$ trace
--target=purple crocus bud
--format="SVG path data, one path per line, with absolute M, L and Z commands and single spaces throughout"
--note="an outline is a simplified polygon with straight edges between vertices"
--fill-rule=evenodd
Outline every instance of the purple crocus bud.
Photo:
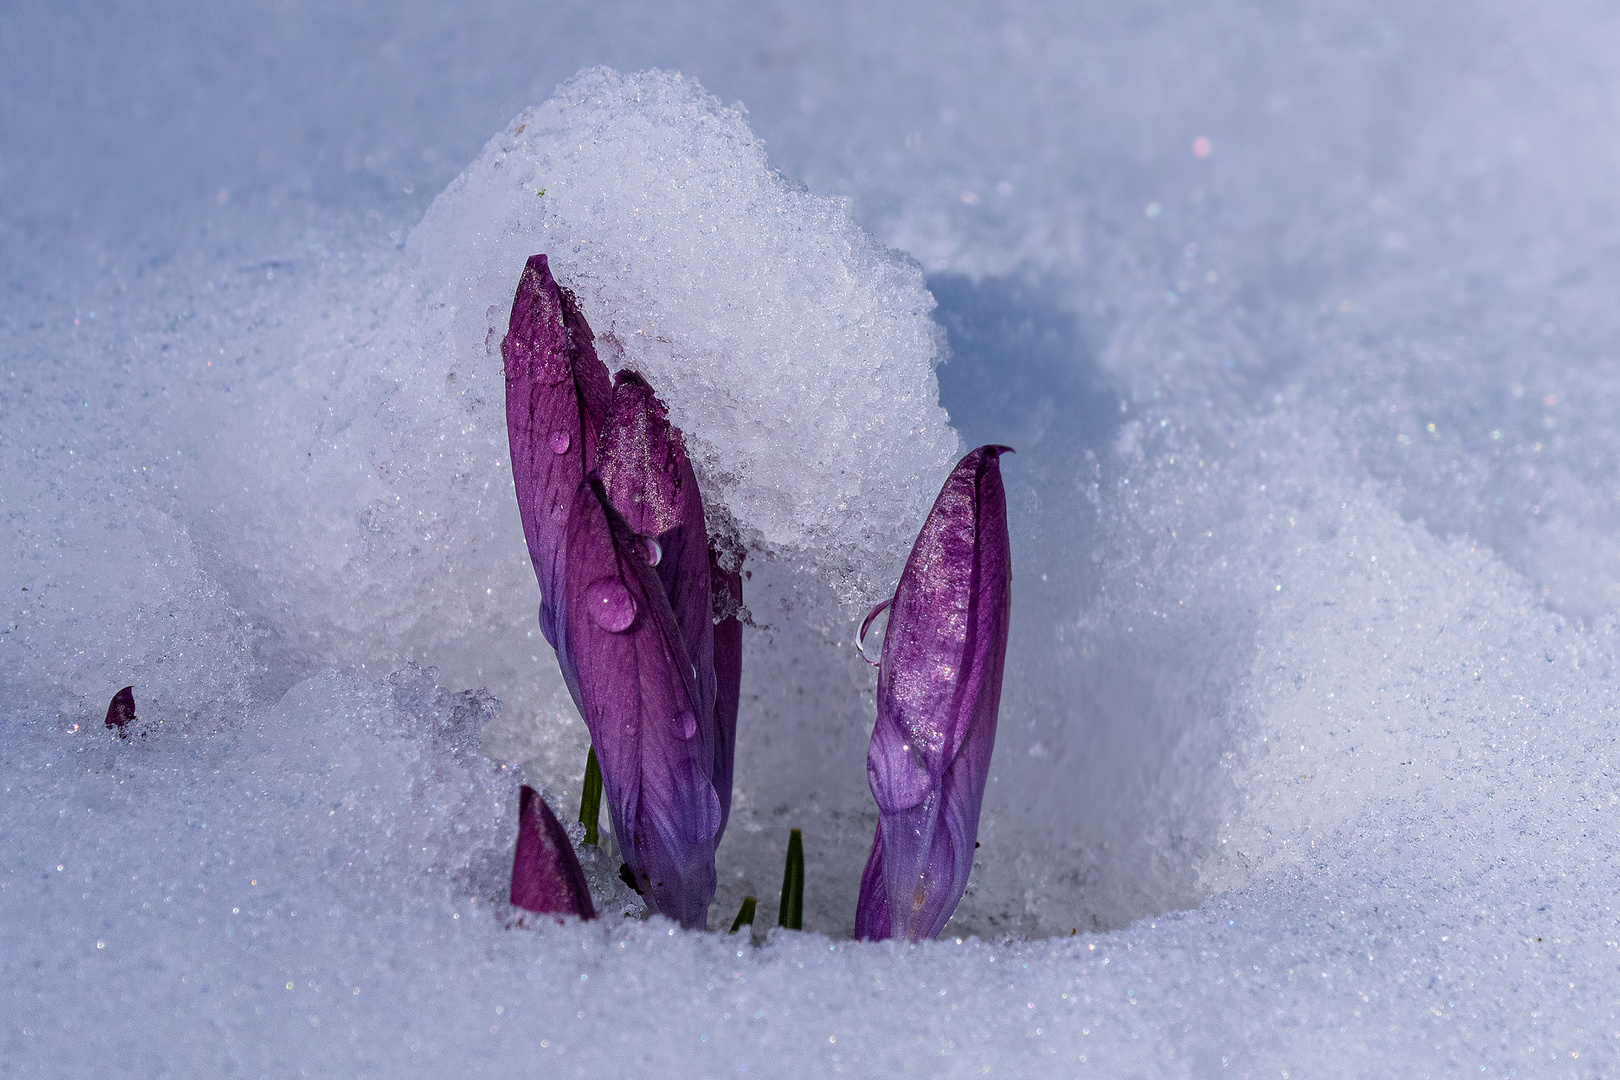
M 613 396 L 606 369 L 594 352 L 593 335 L 570 292 L 560 288 L 551 275 L 545 254 L 529 258 L 514 297 L 508 332 L 501 345 L 505 367 L 508 432 L 516 493 L 528 548 L 542 593 L 539 623 L 548 642 L 561 653 L 560 603 L 567 510 L 584 475 L 596 467 L 598 435 Z
M 863 878 L 857 913 L 857 934 L 871 938 L 931 939 L 943 929 L 965 890 L 971 868 L 982 799 L 993 747 L 1009 626 L 1011 566 L 1005 499 L 997 459 L 1009 448 L 991 445 L 976 449 L 959 462 L 946 481 L 916 541 L 893 599 L 883 648 L 877 693 L 877 719 L 868 753 L 868 780 L 880 811 L 878 834 Z
M 713 595 L 713 664 L 715 680 L 715 755 L 711 778 L 721 804 L 722 834 L 728 821 L 731 801 L 742 660 L 742 577 L 740 569 L 726 570 L 716 549 L 711 545 L 709 550 L 710 578 Z
M 520 792 L 519 832 L 515 850 L 510 899 L 513 905 L 536 913 L 594 918 L 595 912 L 582 869 L 565 831 L 549 806 L 531 786 L 523 785 Z
M 600 435 L 598 472 L 609 503 L 642 538 L 650 562 L 655 565 L 696 672 L 699 697 L 698 715 L 713 718 L 715 756 L 710 778 L 721 803 L 722 835 L 730 806 L 741 669 L 741 573 L 725 570 L 707 536 L 702 500 L 680 430 L 669 424 L 666 407 L 640 375 L 628 370 L 616 374 L 613 401 Z
M 699 706 L 697 715 L 712 724 L 715 695 L 713 602 L 708 541 L 702 501 L 680 430 L 668 423 L 666 407 L 639 374 L 626 370 L 617 373 L 610 409 L 601 430 L 598 452 L 598 474 L 608 501 L 642 542 L 645 560 L 655 568 L 696 672 Z
M 596 751 L 615 835 L 626 865 L 649 906 L 691 928 L 704 928 L 717 883 L 714 856 L 721 823 L 721 804 L 711 781 L 714 753 L 713 723 L 701 714 L 697 678 L 680 629 L 655 567 L 649 565 L 644 541 L 608 503 L 600 481 L 591 478 L 578 486 L 568 515 L 562 620 L 566 625 L 567 661 L 574 668 L 582 711 Z

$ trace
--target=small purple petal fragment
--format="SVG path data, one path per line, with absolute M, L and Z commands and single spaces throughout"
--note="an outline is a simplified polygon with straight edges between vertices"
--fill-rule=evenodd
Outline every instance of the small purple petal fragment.
M 722 809 L 722 832 L 728 819 L 732 793 L 737 720 L 739 711 L 743 640 L 742 633 L 742 575 L 740 569 L 726 570 L 717 551 L 711 544 L 709 556 L 714 618 L 713 632 L 713 664 L 715 679 L 715 753 L 712 778 Z
M 127 725 L 136 718 L 136 712 L 132 686 L 126 686 L 117 692 L 111 700 L 105 719 L 105 727 L 118 731 L 121 736 L 126 734 Z
M 548 643 L 562 651 L 558 625 L 566 511 L 583 476 L 596 467 L 597 437 L 613 396 L 608 373 L 594 351 L 593 336 L 572 294 L 556 284 L 544 254 L 529 258 L 515 293 L 507 334 L 501 345 L 505 368 L 507 420 L 515 489 L 529 551 L 542 594 L 540 624 Z
M 995 734 L 1009 624 L 1011 559 L 999 457 L 1007 447 L 980 446 L 959 462 L 945 483 L 916 541 L 893 599 L 880 668 L 877 695 L 878 716 L 868 753 L 868 777 L 880 814 L 880 834 L 867 870 L 881 864 L 893 936 L 915 941 L 932 938 L 942 930 L 966 888 Z M 869 903 L 868 924 L 876 918 Z
M 520 795 L 519 832 L 515 850 L 510 899 L 513 905 L 537 913 L 593 919 L 595 913 L 583 872 L 565 830 L 547 804 L 532 787 L 523 784 Z
M 671 718 L 702 716 L 691 660 L 657 571 L 645 563 L 633 529 L 608 503 L 599 483 L 591 479 L 578 486 L 568 517 L 564 616 L 570 663 L 575 670 L 581 707 L 603 775 L 604 793 L 623 858 L 649 907 L 691 928 L 704 928 L 717 883 L 714 856 L 722 819 L 720 802 L 710 778 L 714 753 L 712 725 L 692 721 L 693 735 L 684 738 Z M 637 614 L 619 631 L 602 622 L 592 591 L 611 583 L 621 588 Z M 591 588 L 576 588 L 575 579 L 592 582 Z

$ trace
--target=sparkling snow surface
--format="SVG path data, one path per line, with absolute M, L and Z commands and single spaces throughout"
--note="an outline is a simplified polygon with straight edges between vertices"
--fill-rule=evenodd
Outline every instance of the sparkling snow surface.
M 1620 1072 L 1616 658 L 1620 544 L 1620 18 L 1602 5 L 871 4 L 823 5 L 50 5 L 24 0 L 0 13 L 0 1076 L 1307 1076 L 1607 1076 Z M 602 920 L 569 926 L 519 917 L 504 901 L 521 778 L 574 817 L 586 738 L 543 640 L 507 466 L 498 340 L 522 258 L 541 249 L 580 298 L 610 365 L 643 370 L 687 433 L 717 523 L 750 550 L 737 790 L 710 926 L 725 927 L 745 893 L 761 898 L 754 942 L 638 919 L 609 848 L 584 854 Z M 865 604 L 883 596 L 955 452 L 1002 441 L 1016 571 L 1006 692 L 972 884 L 943 940 L 914 947 L 849 942 L 857 882 L 876 818 L 863 773 L 875 678 L 849 642 Z M 789 828 L 805 830 L 805 934 L 771 930 Z M 101 723 L 112 694 L 133 683 L 139 718 L 123 741 Z

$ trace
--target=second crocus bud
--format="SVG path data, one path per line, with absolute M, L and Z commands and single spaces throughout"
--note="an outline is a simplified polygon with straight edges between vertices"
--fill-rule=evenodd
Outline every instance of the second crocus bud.
M 714 736 L 712 718 L 703 716 L 696 674 L 679 626 L 655 569 L 648 560 L 644 541 L 609 504 L 600 482 L 593 479 L 579 485 L 569 513 L 563 593 L 568 663 L 574 669 L 582 711 L 600 766 L 613 829 L 628 868 L 649 907 L 691 928 L 704 928 L 717 883 L 714 858 L 723 812 L 713 784 Z
M 715 695 L 713 603 L 707 533 L 702 500 L 680 430 L 669 423 L 666 407 L 639 374 L 624 369 L 616 374 L 612 402 L 600 434 L 597 473 L 608 501 L 641 540 L 644 556 L 656 571 L 696 671 L 700 718 L 712 725 Z
M 931 939 L 941 931 L 963 895 L 971 869 L 981 805 L 994 743 L 1010 615 L 1010 546 L 999 459 L 1006 447 L 980 446 L 961 460 L 947 479 L 916 541 L 893 598 L 882 654 L 877 693 L 878 716 L 868 752 L 868 779 L 880 813 L 879 827 L 863 878 L 857 910 L 856 936 L 879 940 L 895 936 L 913 941 Z

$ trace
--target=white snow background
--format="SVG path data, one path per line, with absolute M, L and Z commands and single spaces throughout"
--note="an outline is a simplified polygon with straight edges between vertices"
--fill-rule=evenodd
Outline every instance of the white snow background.
M 481 4 L 73 4 L 18 0 L 0 22 L 0 1076 L 1452 1076 L 1609 1076 L 1620 1072 L 1615 656 L 1620 554 L 1620 14 L 1603 4 Z M 745 893 L 762 898 L 754 941 L 632 918 L 609 852 L 586 853 L 603 920 L 518 925 L 505 901 L 519 775 L 573 816 L 586 738 L 543 643 L 507 465 L 497 342 L 523 257 L 539 249 L 579 295 L 610 363 L 644 370 L 687 433 L 717 521 L 750 549 L 737 793 L 711 926 L 724 928 Z M 864 605 L 884 595 L 954 452 L 1004 441 L 1016 580 L 1006 692 L 972 885 L 945 936 L 922 946 L 849 942 L 857 881 L 875 820 L 863 773 L 874 679 L 849 642 Z M 806 833 L 806 933 L 770 930 L 789 828 Z M 112 692 L 134 683 L 140 731 L 122 742 L 101 725 Z

